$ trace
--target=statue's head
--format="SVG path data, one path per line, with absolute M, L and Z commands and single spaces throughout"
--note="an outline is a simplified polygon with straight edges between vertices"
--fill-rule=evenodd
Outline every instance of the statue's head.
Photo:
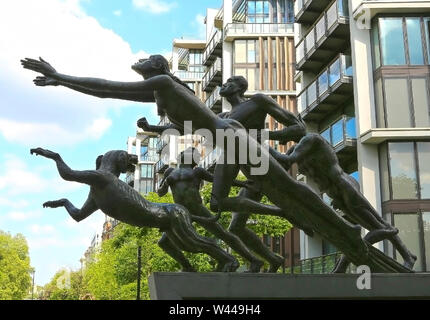
M 234 76 L 230 78 L 229 78 L 226 83 L 223 84 L 220 91 L 220 95 L 223 97 L 227 97 L 231 96 L 235 94 L 239 94 L 242 98 L 243 97 L 248 88 L 248 81 L 242 76 Z
M 191 164 L 193 168 L 194 167 L 198 165 L 200 161 L 200 154 L 197 149 L 193 147 L 189 147 L 178 155 L 177 160 L 178 164 L 184 164 L 188 165 Z
M 165 74 L 169 73 L 169 64 L 167 60 L 164 56 L 160 55 L 151 55 L 150 57 L 145 59 L 141 59 L 136 63 L 132 67 L 133 70 L 144 77 L 146 79 L 150 78 L 156 75 Z
M 134 172 L 135 166 L 138 162 L 138 158 L 137 155 L 128 154 L 126 151 L 120 150 L 113 150 L 115 151 L 110 151 L 103 155 L 98 157 L 96 161 L 96 169 L 99 169 L 103 165 L 110 168 L 115 168 L 117 172 L 123 173 L 130 172 Z

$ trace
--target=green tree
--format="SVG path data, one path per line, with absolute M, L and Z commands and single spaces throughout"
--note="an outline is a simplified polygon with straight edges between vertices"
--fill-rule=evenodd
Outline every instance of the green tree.
M 21 300 L 26 297 L 31 287 L 31 281 L 30 270 L 31 270 L 28 246 L 25 238 L 21 233 L 13 236 L 11 234 L 0 231 L 0 300 Z

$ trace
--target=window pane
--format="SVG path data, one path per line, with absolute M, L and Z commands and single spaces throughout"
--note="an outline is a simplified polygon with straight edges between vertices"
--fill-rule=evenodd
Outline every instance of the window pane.
M 256 1 L 256 14 L 262 14 L 263 12 L 263 1 Z
M 321 133 L 321 136 L 331 144 L 330 129 L 329 127 L 328 129 L 327 129 Z
M 389 143 L 389 152 L 390 160 L 391 178 L 393 197 L 394 200 L 399 199 L 417 199 L 417 182 L 415 170 L 414 153 L 414 148 L 413 143 Z
M 430 212 L 424 212 L 422 213 L 423 221 L 423 229 L 425 246 L 424 250 L 426 257 L 426 271 L 430 271 Z
M 373 41 L 374 67 L 376 69 L 380 67 L 381 65 L 381 61 L 380 52 L 379 43 L 378 24 L 376 19 L 372 26 L 372 37 Z
M 334 124 L 333 123 L 332 130 L 332 142 L 333 146 L 335 146 L 343 141 L 343 119 L 341 119 Z
M 246 80 L 247 78 L 247 70 L 243 68 L 236 68 L 235 70 L 235 74 L 233 75 L 238 76 L 243 76 Z
M 428 96 L 427 90 L 428 90 L 427 82 L 425 78 L 419 79 L 416 78 L 411 80 L 412 84 L 413 102 L 414 106 L 415 122 L 415 127 L 429 127 L 430 125 L 429 107 Z
M 380 128 L 384 128 L 385 126 L 384 111 L 383 101 L 382 80 L 378 79 L 375 84 L 375 98 L 377 121 L 377 126 Z
M 414 213 L 409 214 L 394 214 L 394 225 L 400 230 L 398 235 L 407 248 L 414 254 L 417 255 L 417 260 L 414 266 L 414 271 L 422 271 L 422 257 L 420 247 L 419 235 L 420 235 L 418 220 L 418 214 Z M 397 251 L 396 253 L 396 260 L 403 264 L 403 259 Z
M 326 71 L 319 76 L 318 80 L 319 92 L 319 96 L 320 96 L 327 91 L 328 87 L 328 72 Z
M 308 87 L 307 91 L 308 99 L 308 104 L 310 105 L 315 102 L 317 97 L 316 86 L 316 82 L 314 82 Z
M 338 58 L 329 68 L 329 74 L 330 72 L 329 79 L 329 85 L 331 86 L 337 82 L 340 78 L 340 61 Z
M 248 63 L 254 63 L 256 62 L 255 45 L 255 40 L 249 40 L 248 43 Z
M 423 65 L 424 63 L 423 49 L 422 44 L 421 35 L 420 18 L 406 18 L 407 29 L 408 43 L 409 52 L 410 64 L 415 65 Z
M 411 127 L 411 121 L 409 105 L 408 89 L 407 84 L 407 79 L 385 79 L 385 89 L 386 113 L 388 127 L 393 128 L 404 128 Z
M 267 14 L 269 13 L 269 1 L 264 1 L 264 13 Z
M 404 41 L 402 23 L 402 18 L 380 18 L 380 30 L 381 40 L 380 38 L 382 53 L 382 59 L 384 65 L 405 65 L 406 63 L 405 58 Z
M 346 136 L 349 138 L 355 138 L 357 137 L 356 130 L 356 123 L 355 118 L 348 118 L 346 122 Z
M 430 142 L 418 142 L 417 144 L 419 164 L 420 183 L 421 191 L 421 199 L 430 199 Z
M 234 44 L 235 44 L 235 63 L 246 63 L 247 54 L 246 45 L 246 40 L 236 40 Z
M 247 77 L 248 83 L 248 90 L 251 91 L 255 91 L 255 69 L 253 68 L 249 68 L 248 71 L 248 79 Z
M 386 201 L 390 200 L 389 183 L 388 159 L 388 152 L 387 145 L 385 144 L 380 146 L 380 152 L 379 157 L 380 169 L 381 189 L 382 197 L 382 201 Z
M 430 25 L 430 18 L 424 18 L 425 31 L 425 35 L 427 47 L 428 52 L 427 55 L 428 59 L 430 59 L 430 31 L 429 33 Z
M 255 1 L 248 1 L 248 14 L 255 14 Z

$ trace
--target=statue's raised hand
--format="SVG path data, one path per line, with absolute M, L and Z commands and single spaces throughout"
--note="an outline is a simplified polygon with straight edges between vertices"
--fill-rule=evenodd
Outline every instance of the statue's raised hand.
M 54 160 L 59 158 L 60 157 L 59 154 L 52 151 L 41 148 L 33 148 L 35 149 L 31 149 L 30 152 L 32 154 L 39 155 L 47 158 L 52 159 Z
M 26 58 L 23 60 L 21 60 L 21 63 L 24 68 L 27 69 L 37 72 L 41 73 L 48 77 L 56 73 L 56 70 L 47 62 L 40 57 L 39 56 L 39 60 L 32 59 L 30 58 Z
M 150 131 L 150 129 L 151 125 L 150 125 L 145 117 L 142 118 L 137 121 L 137 126 L 145 131 Z
M 43 207 L 46 208 L 57 208 L 65 205 L 66 199 L 61 199 L 59 200 L 52 201 L 48 201 L 44 203 L 43 202 Z
M 36 86 L 58 86 L 59 84 L 60 83 L 56 80 L 48 77 L 42 76 L 37 76 L 33 81 Z

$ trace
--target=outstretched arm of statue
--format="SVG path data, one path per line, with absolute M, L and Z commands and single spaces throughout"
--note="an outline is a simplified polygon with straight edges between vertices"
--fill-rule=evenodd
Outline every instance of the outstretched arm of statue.
M 73 170 L 64 162 L 59 154 L 45 149 L 40 148 L 30 149 L 30 153 L 38 155 L 54 160 L 56 163 L 58 171 L 60 175 L 64 180 L 69 181 L 73 181 L 90 185 L 100 185 L 106 183 L 104 176 L 99 172 L 95 170 L 91 170 L 81 171 Z
M 81 209 L 76 208 L 70 201 L 66 199 L 62 199 L 58 200 L 45 202 L 43 205 L 44 208 L 56 208 L 61 206 L 65 207 L 69 214 L 75 221 L 79 222 L 83 220 L 99 209 L 96 204 L 90 194 L 85 203 Z
M 167 194 L 169 186 L 168 180 L 167 179 L 174 169 L 173 168 L 169 168 L 165 171 L 164 176 L 160 184 L 160 188 L 157 191 L 158 196 L 162 197 L 163 196 Z
M 299 143 L 294 146 L 292 151 L 288 150 L 286 155 L 284 155 L 284 159 L 288 161 L 290 165 L 294 163 L 300 162 L 312 152 L 313 143 L 312 138 L 311 136 L 305 136 L 305 137 L 301 139 Z
M 138 92 L 140 91 L 126 93 L 122 92 L 115 92 L 103 90 L 98 90 L 90 89 L 77 85 L 72 84 L 67 82 L 56 80 L 55 79 L 43 76 L 37 76 L 33 81 L 36 86 L 61 86 L 86 94 L 98 97 L 99 98 L 114 98 L 123 100 L 127 100 L 139 102 L 155 102 L 154 96 L 152 92 Z
M 302 136 L 306 134 L 306 129 L 304 123 L 297 118 L 293 113 L 283 108 L 272 98 L 263 94 L 256 94 L 255 98 L 260 105 L 264 108 L 266 112 L 272 116 L 275 120 L 287 127 L 282 130 L 269 132 L 269 140 L 278 140 L 282 143 L 285 143 L 289 141 L 294 141 L 301 138 Z
M 172 123 L 163 126 L 151 125 L 150 125 L 147 120 L 145 116 L 137 121 L 137 126 L 145 131 L 150 132 L 158 133 L 160 136 L 165 130 L 174 129 L 168 134 L 173 134 L 173 130 L 177 130 L 181 136 L 182 135 L 184 134 L 184 128 Z
M 117 93 L 123 94 L 141 92 L 145 92 L 146 90 L 145 96 L 154 91 L 163 87 L 167 81 L 171 80 L 169 76 L 163 75 L 156 76 L 147 80 L 135 82 L 125 82 L 111 81 L 98 78 L 78 77 L 61 74 L 56 71 L 50 64 L 42 59 L 38 60 L 27 58 L 21 61 L 23 67 L 30 70 L 41 73 L 48 77 L 58 81 L 61 83 L 65 83 L 76 86 L 82 87 L 88 90 L 103 91 L 110 95 L 110 97 L 117 98 Z

